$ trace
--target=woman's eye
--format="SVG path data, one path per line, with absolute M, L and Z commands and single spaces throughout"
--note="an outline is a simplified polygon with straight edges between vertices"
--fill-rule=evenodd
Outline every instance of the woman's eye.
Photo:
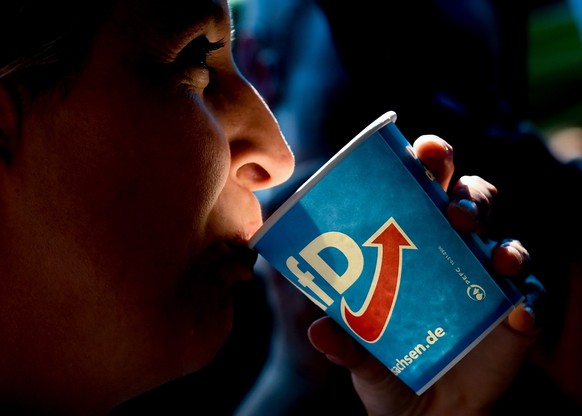
M 193 40 L 181 50 L 174 62 L 174 66 L 178 67 L 178 70 L 182 71 L 194 68 L 202 68 L 206 70 L 213 71 L 212 67 L 208 65 L 208 59 L 212 53 L 224 47 L 225 43 L 220 41 L 216 42 L 210 42 L 206 36 L 202 36 Z

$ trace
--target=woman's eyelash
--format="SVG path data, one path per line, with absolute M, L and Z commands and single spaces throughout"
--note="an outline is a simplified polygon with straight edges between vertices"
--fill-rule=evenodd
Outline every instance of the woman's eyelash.
M 213 70 L 207 63 L 208 57 L 214 52 L 224 47 L 225 43 L 221 41 L 213 42 L 209 41 L 206 36 L 202 36 L 193 40 L 181 50 L 173 64 L 180 70 L 185 70 L 194 67 L 198 67 L 212 71 Z

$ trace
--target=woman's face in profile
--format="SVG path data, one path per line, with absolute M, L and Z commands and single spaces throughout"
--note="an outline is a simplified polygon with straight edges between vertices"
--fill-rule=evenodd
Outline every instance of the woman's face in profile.
M 10 310 L 14 322 L 28 330 L 11 329 L 15 342 L 7 347 L 14 357 L 14 377 L 43 400 L 49 396 L 63 397 L 61 406 L 73 397 L 80 403 L 95 402 L 97 394 L 101 397 L 95 406 L 107 406 L 206 365 L 214 356 L 230 331 L 232 317 L 230 294 L 233 283 L 251 278 L 255 256 L 244 244 L 262 223 L 260 208 L 253 192 L 284 181 L 293 171 L 293 159 L 273 117 L 255 91 L 240 76 L 231 58 L 231 18 L 225 1 L 202 1 L 183 4 L 177 1 L 163 4 L 122 2 L 95 38 L 93 54 L 66 97 L 46 96 L 23 115 L 21 139 L 10 170 L 3 174 L 3 213 L 10 223 L 6 240 L 10 247 L 13 278 L 5 291 L 11 297 L 0 308 Z

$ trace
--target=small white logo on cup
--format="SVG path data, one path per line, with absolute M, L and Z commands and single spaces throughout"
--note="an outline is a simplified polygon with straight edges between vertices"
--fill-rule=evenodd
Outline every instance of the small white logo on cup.
M 477 301 L 481 301 L 486 297 L 486 293 L 484 289 L 480 286 L 475 284 L 471 284 L 467 289 L 467 294 L 472 300 Z

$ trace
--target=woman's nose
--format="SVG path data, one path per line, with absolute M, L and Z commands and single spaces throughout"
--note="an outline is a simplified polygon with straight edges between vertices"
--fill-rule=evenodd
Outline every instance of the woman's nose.
M 294 156 L 282 134 L 278 124 L 269 108 L 254 88 L 245 80 L 241 78 L 241 84 L 233 98 L 239 105 L 231 109 L 231 113 L 228 119 L 231 156 L 231 173 L 235 175 L 237 180 L 253 191 L 269 188 L 286 181 L 294 171 Z

